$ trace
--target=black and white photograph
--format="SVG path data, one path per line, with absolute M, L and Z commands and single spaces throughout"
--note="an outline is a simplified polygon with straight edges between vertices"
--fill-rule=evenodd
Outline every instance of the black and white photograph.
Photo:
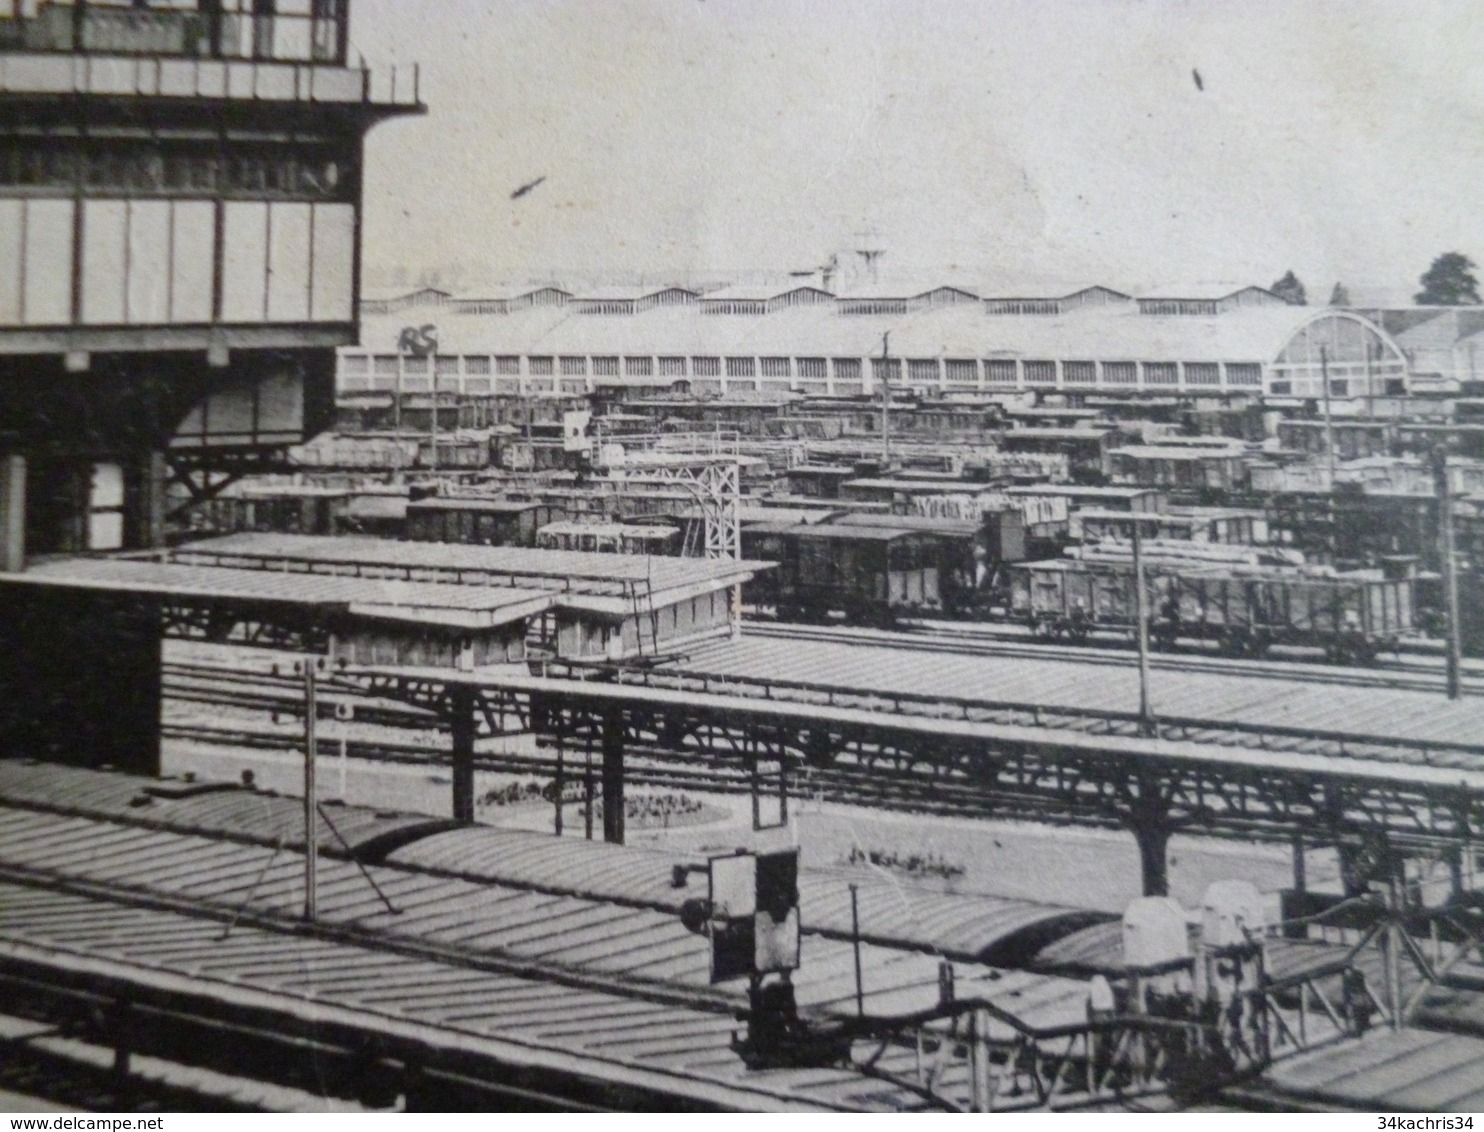
M 0 1108 L 12 1129 L 84 1128 L 46 1114 L 122 1114 L 140 1131 L 191 1132 L 211 1113 L 357 1121 L 382 1113 L 988 1113 L 1271 1115 L 1469 1132 L 1484 1096 L 1484 5 L 1455 0 L 0 0 Z

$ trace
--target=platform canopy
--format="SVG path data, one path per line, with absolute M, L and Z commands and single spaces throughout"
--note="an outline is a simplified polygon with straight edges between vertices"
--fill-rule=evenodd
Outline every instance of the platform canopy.
M 740 585 L 773 563 L 762 562 L 413 542 L 386 539 L 275 534 L 239 534 L 182 545 L 170 557 L 177 563 L 306 572 L 319 575 L 347 574 L 518 588 L 590 596 L 618 597 L 643 609 L 668 605 L 687 596 Z
M 204 602 L 251 607 L 288 607 L 304 612 L 342 615 L 353 619 L 388 620 L 437 627 L 476 630 L 490 629 L 538 615 L 550 607 L 556 595 L 546 591 L 506 587 L 475 587 L 435 583 L 213 567 L 133 559 L 64 559 L 38 564 L 24 572 L 0 574 L 0 584 L 137 596 L 169 602 Z

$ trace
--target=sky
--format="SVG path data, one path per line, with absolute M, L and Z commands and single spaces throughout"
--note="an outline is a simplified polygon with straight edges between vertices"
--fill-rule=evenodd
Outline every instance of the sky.
M 1292 268 L 1321 303 L 1334 282 L 1408 292 L 1436 254 L 1458 250 L 1484 263 L 1484 4 L 1469 0 L 526 0 L 354 0 L 352 46 L 372 67 L 419 62 L 427 116 L 380 124 L 367 139 L 365 249 L 368 284 L 436 277 L 468 292 L 476 282 L 550 279 L 646 282 L 810 270 L 869 231 L 884 254 L 881 275 L 996 281 L 1095 281 L 1123 287 L 1213 280 L 1267 284 Z M 546 178 L 516 200 L 517 187 Z

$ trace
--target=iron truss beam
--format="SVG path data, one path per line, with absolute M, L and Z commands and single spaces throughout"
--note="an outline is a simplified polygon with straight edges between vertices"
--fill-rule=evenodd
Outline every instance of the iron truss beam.
M 304 608 L 267 603 L 257 605 L 236 600 L 213 601 L 177 598 L 161 602 L 161 630 L 164 638 L 251 646 L 322 655 L 329 649 L 330 629 Z
M 741 560 L 739 509 L 740 489 L 740 467 L 734 455 L 730 460 L 718 457 L 697 456 L 694 463 L 671 465 L 641 465 L 624 475 L 628 483 L 672 484 L 685 488 L 696 502 L 702 514 L 704 529 L 705 557 L 709 559 Z
M 164 457 L 172 478 L 186 489 L 190 496 L 189 500 L 171 510 L 167 517 L 172 521 L 177 520 L 196 506 L 214 499 L 223 491 L 246 476 L 268 474 L 294 470 L 288 460 L 287 447 L 273 447 L 238 449 L 203 448 L 170 448 L 165 450 Z
M 1114 737 L 1148 737 L 1287 754 L 1387 761 L 1449 769 L 1472 766 L 1484 768 L 1484 745 L 1439 742 L 1319 730 L 1265 722 L 1261 724 L 1163 713 L 1151 723 L 1132 711 L 945 696 L 929 693 L 846 688 L 792 680 L 691 671 L 673 665 L 662 668 L 626 669 L 617 674 L 621 683 L 686 693 L 754 696 L 768 700 L 863 710 L 901 716 L 1059 730 Z M 573 666 L 548 663 L 546 671 L 559 676 L 582 676 Z

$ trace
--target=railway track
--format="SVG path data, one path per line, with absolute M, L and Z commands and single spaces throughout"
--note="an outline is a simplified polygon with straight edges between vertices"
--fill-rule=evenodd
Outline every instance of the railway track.
M 0 1089 L 24 1099 L 87 1112 L 127 1112 L 139 1114 L 175 1112 L 221 1112 L 248 1113 L 326 1110 L 326 1099 L 300 1090 L 271 1085 L 245 1077 L 220 1073 L 157 1057 L 133 1057 L 121 1065 L 115 1050 L 89 1039 L 87 1023 L 56 1026 L 10 1015 L 0 1015 Z M 342 1103 L 337 1108 L 357 1107 Z
M 1097 666 L 1130 667 L 1137 665 L 1137 656 L 1126 649 L 1037 643 L 989 629 L 946 629 L 939 623 L 915 625 L 899 631 L 840 626 L 810 625 L 760 621 L 748 623 L 749 634 L 786 639 L 883 646 L 960 655 L 1062 660 Z M 1152 653 L 1149 661 L 1153 669 L 1195 671 L 1205 674 L 1289 679 L 1314 684 L 1416 691 L 1443 692 L 1443 676 L 1440 669 L 1359 669 L 1271 659 L 1245 661 L 1190 653 L 1172 654 Z M 1465 667 L 1462 684 L 1465 694 L 1484 695 L 1484 675 Z
M 202 663 L 166 662 L 162 667 L 163 690 L 168 697 L 180 702 L 268 711 L 292 716 L 302 714 L 304 695 L 302 679 L 269 673 L 250 672 Z M 323 697 L 320 708 L 321 716 L 332 717 L 339 702 L 354 702 L 355 717 L 362 722 L 399 727 L 435 726 L 436 722 L 428 713 L 415 707 L 371 699 L 344 689 L 337 689 Z
M 1117 822 L 1092 812 L 1071 815 L 1036 796 L 999 789 L 987 792 L 966 784 L 924 782 L 911 776 L 876 772 L 866 775 L 835 768 L 813 768 L 788 780 L 790 798 L 872 808 L 889 808 L 942 817 L 1013 817 L 1113 828 Z M 649 749 L 638 753 L 625 767 L 626 784 L 649 789 L 744 796 L 752 791 L 751 777 L 745 766 L 700 762 L 693 756 Z M 302 738 L 281 732 L 241 727 L 229 728 L 166 724 L 161 736 L 218 750 L 296 754 L 302 751 Z M 449 751 L 410 743 L 347 742 L 346 757 L 368 763 L 442 769 L 450 765 Z M 474 757 L 476 771 L 553 780 L 558 770 L 555 752 L 549 749 L 530 755 L 481 752 Z M 561 772 L 568 786 L 565 821 L 571 825 L 583 820 L 580 791 L 590 774 L 596 806 L 600 795 L 598 759 L 586 767 L 579 754 L 567 753 Z M 318 758 L 337 757 L 340 750 L 338 742 L 320 741 Z M 1212 835 L 1249 836 L 1245 830 L 1216 831 Z

